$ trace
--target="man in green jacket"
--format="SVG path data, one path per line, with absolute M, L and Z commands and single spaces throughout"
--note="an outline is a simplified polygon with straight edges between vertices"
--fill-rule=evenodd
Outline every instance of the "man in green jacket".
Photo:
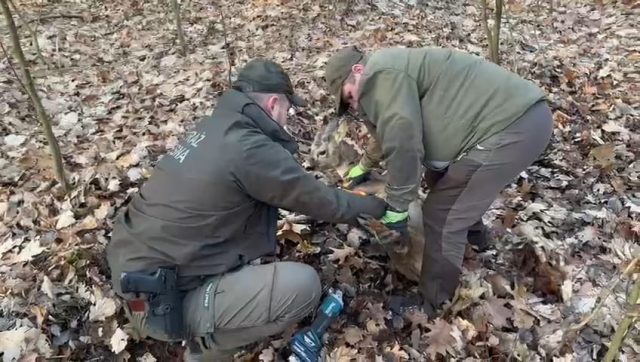
M 386 48 L 366 54 L 352 46 L 342 49 L 327 62 L 325 77 L 331 93 L 335 96 L 339 115 L 349 109 L 364 118 L 375 145 L 346 177 L 357 184 L 379 160 L 385 160 L 388 177 L 386 191 L 389 208 L 381 220 L 386 225 L 406 235 L 409 202 L 417 198 L 424 167 L 429 191 L 423 207 L 423 219 L 426 241 L 420 282 L 421 298 L 425 312 L 433 315 L 443 302 L 452 297 L 458 285 L 466 242 L 486 247 L 487 237 L 481 218 L 502 189 L 541 154 L 549 142 L 552 132 L 552 116 L 543 92 L 534 84 L 495 64 L 473 55 L 450 49 L 432 48 Z M 397 299 L 392 302 L 392 308 L 398 308 Z
M 152 322 L 139 302 L 139 296 L 123 292 L 120 278 L 123 272 L 152 276 L 159 268 L 177 268 L 177 287 L 183 297 L 184 340 L 197 342 L 214 361 L 225 360 L 237 348 L 281 332 L 316 308 L 321 294 L 320 280 L 314 269 L 308 265 L 292 262 L 268 262 L 275 253 L 278 208 L 299 212 L 324 221 L 356 224 L 358 216 L 382 217 L 387 206 L 381 198 L 357 195 L 327 186 L 310 174 L 294 159 L 297 144 L 284 128 L 290 107 L 303 105 L 304 101 L 295 94 L 290 79 L 281 67 L 274 62 L 258 59 L 250 62 L 241 70 L 234 85 L 221 96 L 212 115 L 199 123 L 176 148 L 159 161 L 152 175 L 116 219 L 107 255 L 115 291 L 126 299 L 129 318 L 134 322 L 146 318 L 147 324 L 137 325 L 142 333 L 159 340 L 170 340 L 164 320 Z

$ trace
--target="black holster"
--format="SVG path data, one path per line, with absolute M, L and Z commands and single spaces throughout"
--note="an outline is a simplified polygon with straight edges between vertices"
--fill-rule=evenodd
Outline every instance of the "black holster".
M 123 293 L 147 294 L 146 305 L 142 305 L 142 300 L 128 301 L 131 312 L 146 312 L 146 324 L 152 333 L 153 337 L 157 336 L 161 339 L 170 342 L 177 342 L 185 339 L 185 329 L 183 319 L 183 299 L 186 293 L 178 291 L 177 284 L 177 272 L 175 268 L 162 267 L 153 274 L 134 272 L 123 272 L 120 276 L 120 284 Z

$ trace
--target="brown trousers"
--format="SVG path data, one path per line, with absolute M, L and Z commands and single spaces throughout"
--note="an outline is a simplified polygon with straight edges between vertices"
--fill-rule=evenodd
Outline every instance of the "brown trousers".
M 546 102 L 538 102 L 515 122 L 504 130 L 480 143 L 459 160 L 451 164 L 441 178 L 435 181 L 433 175 L 427 175 L 427 181 L 436 182 L 430 189 L 423 206 L 423 220 L 427 244 L 424 251 L 420 284 L 420 289 L 424 299 L 425 311 L 432 314 L 446 301 L 453 296 L 459 281 L 467 238 L 467 232 L 481 226 L 481 218 L 503 188 L 511 182 L 522 171 L 532 164 L 545 149 L 551 137 L 553 124 L 551 112 Z

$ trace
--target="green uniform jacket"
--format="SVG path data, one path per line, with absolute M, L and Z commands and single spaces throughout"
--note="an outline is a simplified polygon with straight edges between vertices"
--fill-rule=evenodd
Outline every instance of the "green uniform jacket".
M 368 126 L 379 145 L 382 157 L 386 160 L 389 177 L 387 188 L 387 202 L 396 209 L 406 210 L 409 203 L 416 198 L 422 173 L 421 165 L 440 171 L 464 155 L 469 149 L 488 137 L 504 129 L 517 119 L 531 106 L 544 98 L 544 92 L 533 83 L 493 63 L 474 55 L 449 49 L 433 48 L 388 48 L 374 52 L 366 58 L 360 97 L 360 111 L 364 114 Z M 371 164 L 370 154 L 362 163 Z
M 276 234 L 278 208 L 288 209 L 325 221 L 355 223 L 357 215 L 364 214 L 380 217 L 384 214 L 385 203 L 380 199 L 360 196 L 327 186 L 305 171 L 293 156 L 298 146 L 285 130 L 272 119 L 252 100 L 238 90 L 228 90 L 219 100 L 217 108 L 211 116 L 201 121 L 171 153 L 164 156 L 156 166 L 153 174 L 115 220 L 113 235 L 106 251 L 115 291 L 121 293 L 118 277 L 122 271 L 152 272 L 160 266 L 178 266 L 180 289 L 187 289 L 197 285 L 202 277 L 222 273 L 262 256 L 274 254 L 277 245 Z

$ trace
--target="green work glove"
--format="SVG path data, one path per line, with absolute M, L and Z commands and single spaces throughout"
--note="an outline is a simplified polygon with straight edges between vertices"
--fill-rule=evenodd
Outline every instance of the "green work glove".
M 394 251 L 404 254 L 408 251 L 409 241 L 410 236 L 408 230 L 408 218 L 409 214 L 408 211 L 400 211 L 389 207 L 381 219 L 381 222 L 389 229 L 398 233 L 399 235 L 393 241 L 393 245 Z
M 348 173 L 345 178 L 348 182 L 348 187 L 351 188 L 366 181 L 369 176 L 369 169 L 362 166 L 362 165 L 358 164 L 350 169 Z

